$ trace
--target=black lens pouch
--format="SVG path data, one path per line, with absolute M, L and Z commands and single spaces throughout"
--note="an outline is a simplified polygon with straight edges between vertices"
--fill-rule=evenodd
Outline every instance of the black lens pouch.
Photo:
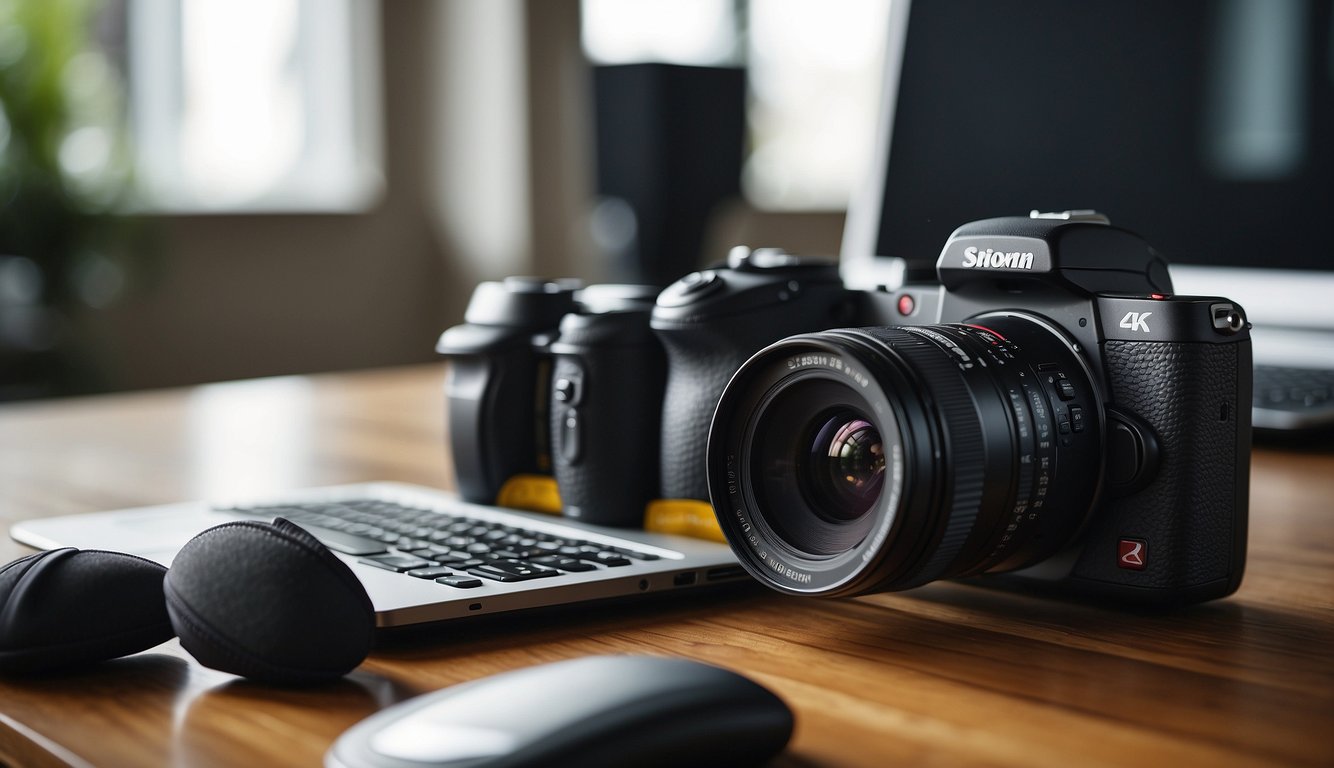
M 339 678 L 359 664 L 369 652 L 375 627 L 374 607 L 352 571 L 308 532 L 284 519 L 273 522 L 245 521 L 223 524 L 202 532 L 180 549 L 170 568 L 130 554 L 68 548 L 40 552 L 0 567 L 0 674 L 34 674 L 101 661 L 143 651 L 178 635 L 182 646 L 205 666 L 263 682 L 283 684 L 310 684 Z
M 175 558 L 165 580 L 166 606 L 182 645 L 203 665 L 264 682 L 284 684 L 316 683 L 338 678 L 359 664 L 370 651 L 375 625 L 373 606 L 362 585 L 348 567 L 305 530 L 281 518 L 271 524 L 257 521 L 230 522 L 204 531 L 185 545 Z
M 38 673 L 101 661 L 145 650 L 171 638 L 174 634 L 163 600 L 164 567 L 151 561 L 124 553 L 66 548 L 40 552 L 0 567 L 0 674 Z

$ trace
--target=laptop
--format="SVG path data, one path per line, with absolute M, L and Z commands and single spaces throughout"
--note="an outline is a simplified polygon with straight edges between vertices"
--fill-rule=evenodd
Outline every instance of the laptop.
M 227 521 L 287 518 L 311 532 L 351 568 L 368 592 L 381 629 L 564 604 L 687 589 L 749 578 L 725 544 L 687 537 L 581 524 L 555 516 L 465 503 L 453 495 L 425 487 L 394 483 L 370 483 L 303 490 L 261 498 L 220 503 L 194 502 L 31 520 L 14 524 L 9 532 L 16 541 L 40 549 L 72 547 L 130 552 L 169 566 L 177 551 L 196 533 Z
M 969 220 L 1041 210 L 1094 209 L 1147 239 L 1170 261 L 1177 293 L 1228 296 L 1245 307 L 1254 326 L 1254 426 L 1272 434 L 1334 427 L 1334 140 L 1334 5 L 1325 0 L 1001 0 L 896 0 L 891 6 L 879 133 L 866 183 L 850 200 L 840 262 L 845 281 L 856 287 L 897 286 L 906 275 L 927 275 L 950 231 Z

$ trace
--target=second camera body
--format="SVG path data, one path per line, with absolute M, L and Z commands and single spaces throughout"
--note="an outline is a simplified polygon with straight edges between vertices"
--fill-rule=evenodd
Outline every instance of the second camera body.
M 581 311 L 565 315 L 547 350 L 553 359 L 549 416 L 553 469 L 565 517 L 585 522 L 626 527 L 643 526 L 645 505 L 657 495 L 660 464 L 656 436 L 660 427 L 666 362 L 661 344 L 648 325 L 658 288 L 650 286 L 596 285 L 582 291 L 580 301 Z

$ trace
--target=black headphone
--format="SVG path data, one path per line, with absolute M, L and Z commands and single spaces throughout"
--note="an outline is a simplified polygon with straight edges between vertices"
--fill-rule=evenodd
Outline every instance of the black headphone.
M 281 517 L 273 522 L 243 521 L 214 526 L 191 539 L 176 556 L 170 568 L 133 555 L 97 550 L 58 549 L 36 553 L 0 567 L 0 674 L 37 674 L 101 661 L 142 651 L 178 635 L 182 646 L 205 666 L 264 682 L 282 684 L 311 684 L 339 678 L 358 665 L 370 651 L 375 625 L 374 610 L 366 592 L 351 570 L 308 532 Z

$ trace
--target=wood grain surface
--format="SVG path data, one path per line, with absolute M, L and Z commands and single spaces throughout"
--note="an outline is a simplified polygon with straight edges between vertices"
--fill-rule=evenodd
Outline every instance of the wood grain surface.
M 778 765 L 1181 766 L 1334 766 L 1334 451 L 1264 449 L 1254 454 L 1249 569 L 1240 591 L 1231 598 L 1180 611 L 1130 612 L 958 583 L 939 583 L 905 593 L 832 601 L 783 597 L 750 584 L 715 592 L 488 618 L 388 635 L 359 669 L 337 685 L 289 691 L 256 685 L 198 666 L 173 641 L 139 655 L 62 676 L 0 680 L 0 765 L 201 766 L 317 765 L 340 732 L 380 708 L 416 694 L 520 666 L 596 653 L 627 652 L 689 657 L 735 669 L 771 688 L 795 709 L 798 730 Z M 449 488 L 439 366 L 219 384 L 199 388 L 0 407 L 0 524 L 33 517 L 381 478 Z M 28 551 L 7 539 L 0 546 L 0 563 Z

